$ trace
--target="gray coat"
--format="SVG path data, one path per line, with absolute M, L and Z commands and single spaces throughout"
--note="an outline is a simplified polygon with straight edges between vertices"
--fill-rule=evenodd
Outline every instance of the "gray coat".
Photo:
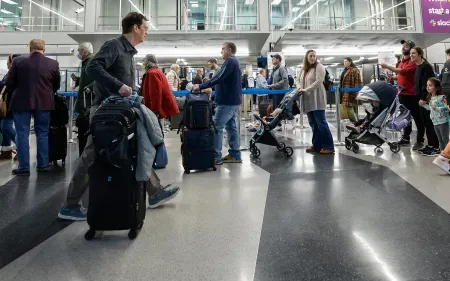
M 284 67 L 280 66 L 276 68 L 275 68 L 272 74 L 272 79 L 273 77 L 272 84 L 275 85 L 275 89 L 289 89 L 289 82 L 287 69 Z
M 303 111 L 307 113 L 313 111 L 326 109 L 326 91 L 323 83 L 325 76 L 325 69 L 322 64 L 318 63 L 316 67 L 309 70 L 305 78 L 305 74 L 303 70 L 296 80 L 296 84 L 298 89 L 304 89 L 304 94 L 300 97 Z

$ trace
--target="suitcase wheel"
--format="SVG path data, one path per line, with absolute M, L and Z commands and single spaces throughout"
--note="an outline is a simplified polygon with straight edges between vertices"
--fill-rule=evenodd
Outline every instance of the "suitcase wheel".
M 134 240 L 138 235 L 139 234 L 139 230 L 133 230 L 133 229 L 129 231 L 128 236 L 130 240 Z
M 91 228 L 92 229 L 90 229 L 86 232 L 85 236 L 84 236 L 87 241 L 88 241 L 92 240 L 95 236 L 96 232 L 95 230 Z
M 190 174 L 190 170 L 189 169 L 185 169 L 185 173 L 188 174 Z
M 62 160 L 62 166 L 65 166 L 65 160 Z
M 213 171 L 216 171 L 218 169 L 215 167 L 213 167 Z
M 53 161 L 52 164 L 53 162 L 53 166 L 57 166 L 58 162 L 57 164 L 57 161 Z

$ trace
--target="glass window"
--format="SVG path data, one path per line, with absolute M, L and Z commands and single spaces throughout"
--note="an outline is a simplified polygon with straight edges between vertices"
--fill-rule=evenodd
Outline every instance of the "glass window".
M 34 0 L 30 1 L 20 0 L 4 0 L 0 2 L 0 22 L 1 30 L 6 31 L 84 31 L 84 6 L 77 1 L 69 0 L 52 1 L 46 0 Z
M 360 0 L 269 0 L 271 7 L 271 22 L 272 30 L 288 29 L 301 30 L 414 30 L 413 9 L 411 1 L 404 3 L 404 0 L 368 0 L 364 1 Z

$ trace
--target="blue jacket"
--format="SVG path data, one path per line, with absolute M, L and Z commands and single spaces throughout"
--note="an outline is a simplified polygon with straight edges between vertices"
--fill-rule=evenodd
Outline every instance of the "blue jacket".
M 218 105 L 241 105 L 242 101 L 241 74 L 239 61 L 236 57 L 232 56 L 225 60 L 224 64 L 221 66 L 219 71 L 213 78 L 199 86 L 201 90 L 215 87 L 215 103 Z

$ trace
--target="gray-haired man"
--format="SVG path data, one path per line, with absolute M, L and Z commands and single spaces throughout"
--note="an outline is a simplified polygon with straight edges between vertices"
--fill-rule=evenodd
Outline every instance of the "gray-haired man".
M 89 42 L 84 42 L 79 45 L 77 57 L 82 61 L 81 68 L 81 73 L 79 77 L 72 75 L 72 79 L 76 80 L 76 86 L 78 86 L 78 97 L 75 106 L 75 111 L 80 114 L 84 114 L 85 110 L 91 106 L 91 96 L 92 91 L 93 79 L 86 74 L 86 68 L 88 64 L 93 57 L 93 45 Z M 89 90 L 87 95 L 85 98 L 85 90 L 87 87 Z

